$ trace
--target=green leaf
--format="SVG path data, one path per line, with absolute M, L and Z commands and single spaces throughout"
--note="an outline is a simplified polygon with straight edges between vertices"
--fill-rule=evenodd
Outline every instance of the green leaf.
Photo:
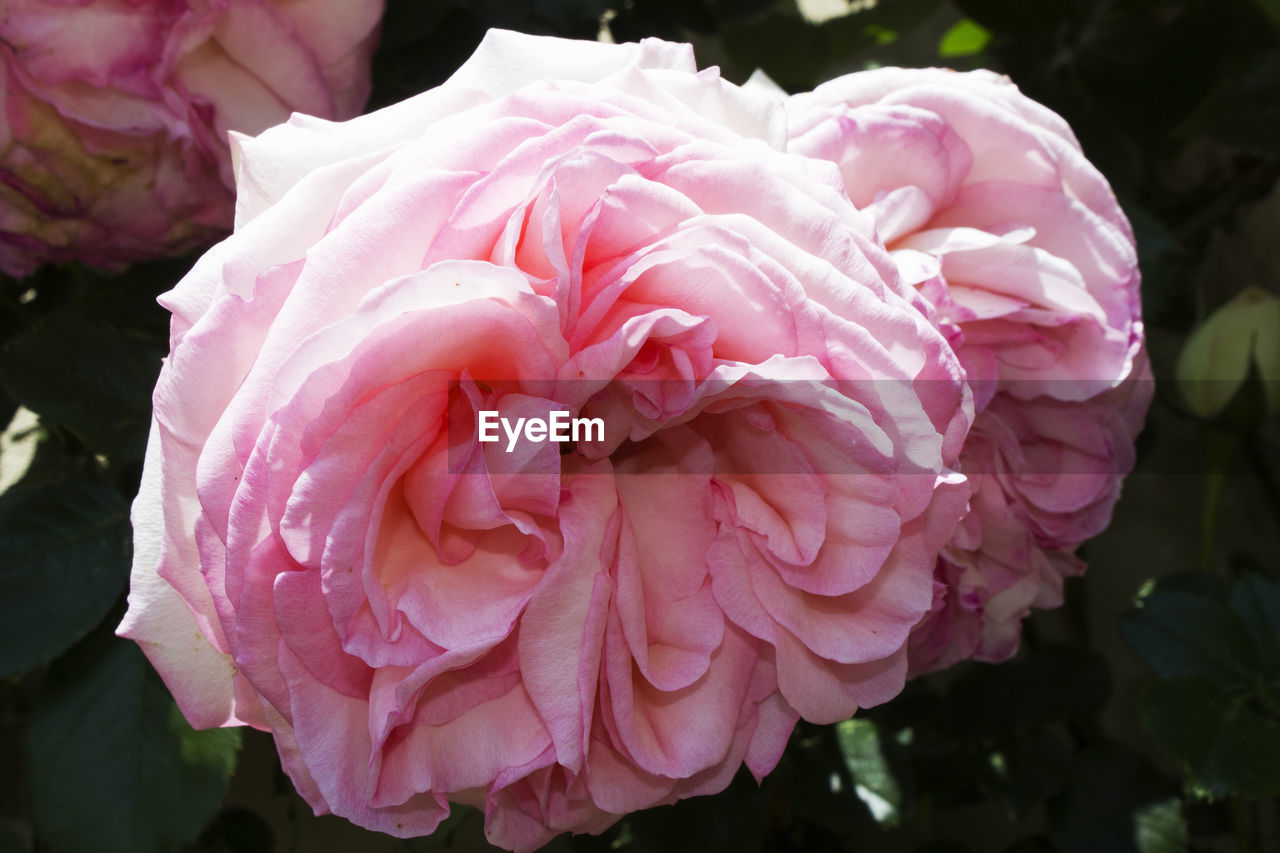
M 1209 756 L 1222 721 L 1229 708 L 1229 700 L 1216 684 L 1204 678 L 1177 678 L 1157 681 L 1146 690 L 1140 701 L 1140 718 L 1145 732 L 1181 763 L 1185 771 L 1194 775 Z
M 896 826 L 901 820 L 902 792 L 881 747 L 878 728 L 873 721 L 861 718 L 854 718 L 836 723 L 837 742 L 846 765 L 853 779 L 855 793 L 866 806 L 875 820 L 883 826 Z
M 156 853 L 172 850 L 196 838 L 217 809 L 236 761 L 240 738 L 239 729 L 192 730 L 135 644 L 106 635 L 95 635 L 52 666 L 32 713 L 28 731 L 28 781 L 37 836 L 44 845 L 61 853 Z
M 1208 795 L 1272 796 L 1280 792 L 1280 723 L 1262 716 L 1245 700 L 1231 698 L 1212 682 L 1197 678 L 1181 678 L 1155 682 L 1145 693 L 1140 704 L 1143 727 L 1147 734 L 1178 760 L 1193 787 Z
M 1140 853 L 1182 853 L 1187 850 L 1188 838 L 1188 831 L 1181 807 L 1181 800 L 1176 797 L 1142 806 L 1135 813 L 1136 834 L 1137 847 Z
M 92 320 L 103 322 L 126 333 L 130 338 L 152 342 L 167 351 L 171 314 L 157 302 L 159 296 L 172 288 L 188 273 L 204 251 L 197 251 L 192 254 L 132 265 L 120 274 L 112 275 L 98 271 L 81 270 L 81 289 L 74 300 L 60 309 Z
M 1250 574 L 1240 578 L 1231 595 L 1230 606 L 1243 624 L 1252 642 L 1269 687 L 1275 696 L 1280 697 L 1280 586 L 1258 575 Z
M 42 429 L 34 413 L 24 408 L 18 408 L 13 414 L 8 426 L 0 436 L 0 495 L 16 484 L 27 474 L 36 457 L 38 447 L 47 436 L 46 432 Z
M 797 726 L 777 766 L 770 774 L 766 783 L 772 791 L 771 800 L 779 807 L 794 815 L 796 821 L 840 837 L 862 835 L 876 830 L 877 824 L 857 797 L 839 748 L 834 726 L 815 726 L 801 721 Z
M 1231 793 L 1248 797 L 1270 797 L 1280 795 L 1280 723 L 1273 719 L 1265 718 L 1246 703 L 1237 702 L 1224 717 L 1214 745 L 1198 776 L 1199 783 L 1207 790 L 1217 793 Z
M 51 315 L 11 339 L 0 352 L 0 384 L 14 400 L 39 414 L 45 422 L 65 426 L 95 452 L 125 459 L 141 459 L 150 422 L 150 400 L 164 353 L 150 339 L 136 338 L 98 320 L 68 312 Z
M 54 658 L 97 625 L 120 596 L 129 573 L 130 535 L 127 503 L 113 488 L 87 480 L 65 480 L 32 487 L 19 487 L 0 496 L 0 676 L 19 673 Z
M 1121 617 L 1121 634 L 1132 650 L 1159 674 L 1166 677 L 1188 676 L 1206 678 L 1231 691 L 1244 693 L 1255 685 L 1258 673 L 1257 657 L 1245 627 L 1224 601 L 1198 594 L 1159 589 Z
M 990 41 L 992 33 L 971 19 L 964 18 L 954 24 L 943 36 L 938 47 L 938 55 L 945 58 L 971 56 L 982 52 Z
M 853 4 L 856 12 L 826 21 L 819 27 L 826 40 L 828 61 L 817 83 L 857 67 L 866 68 L 892 65 L 909 66 L 937 65 L 938 47 L 945 34 L 960 18 L 953 6 L 932 0 L 895 0 L 873 4 Z M 963 64 L 957 56 L 953 64 Z

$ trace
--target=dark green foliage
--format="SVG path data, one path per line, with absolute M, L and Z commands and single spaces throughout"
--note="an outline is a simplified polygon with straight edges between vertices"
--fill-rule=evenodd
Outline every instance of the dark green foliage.
M 44 269 L 28 282 L 0 281 L 0 303 L 8 307 L 9 327 L 0 326 L 0 387 L 7 398 L 37 413 L 46 427 L 63 429 L 91 453 L 103 454 L 123 464 L 142 459 L 150 418 L 150 398 L 167 346 L 167 313 L 154 301 L 159 293 L 172 287 L 190 264 L 190 259 L 141 265 L 114 277 L 74 267 Z
M 1142 600 L 1140 609 L 1127 615 L 1121 624 L 1124 637 L 1134 651 L 1164 677 L 1193 676 L 1211 680 L 1226 690 L 1243 690 L 1252 683 L 1258 664 L 1249 636 L 1242 623 L 1225 602 L 1209 596 L 1170 590 Z
M 8 342 L 0 353 L 0 382 L 14 400 L 53 422 L 64 426 L 94 451 L 123 459 L 141 459 L 150 419 L 149 391 L 154 386 L 163 352 L 156 349 L 133 346 L 122 332 L 91 317 L 60 314 L 40 320 Z
M 79 477 L 10 491 L 0 496 L 0 664 L 0 674 L 11 676 L 53 659 L 97 625 L 123 591 L 128 576 L 130 532 L 125 501 L 113 488 Z
M 1111 743 L 1099 743 L 1080 751 L 1075 758 L 1069 785 L 1064 794 L 1052 804 L 1054 839 L 1064 853 L 1156 853 L 1181 849 L 1178 839 L 1183 833 L 1174 786 L 1147 761 L 1130 749 Z
M 192 730 L 135 644 L 116 638 L 96 637 L 51 667 L 28 724 L 27 769 L 36 836 L 53 849 L 73 853 L 160 853 L 192 840 L 215 813 L 235 764 L 240 735 L 237 729 Z
M 1123 633 L 1134 651 L 1163 677 L 1148 688 L 1140 706 L 1145 732 L 1179 762 L 1192 788 L 1205 796 L 1271 797 L 1280 795 L 1280 653 L 1280 585 L 1250 573 L 1229 588 L 1218 579 L 1206 583 L 1204 575 L 1170 576 L 1122 620 Z

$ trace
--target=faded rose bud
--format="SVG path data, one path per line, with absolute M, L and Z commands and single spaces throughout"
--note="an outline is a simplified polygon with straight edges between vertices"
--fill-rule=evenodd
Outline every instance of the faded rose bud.
M 325 118 L 348 118 L 360 112 L 369 92 L 369 60 L 383 8 L 383 0 L 182 0 L 160 3 L 131 0 L 0 0 L 0 247 L 0 271 L 21 278 L 42 264 L 77 261 L 110 269 L 213 242 L 232 226 L 234 183 L 227 132 L 233 130 L 254 135 L 300 111 Z
M 1275 417 L 1280 411 L 1280 299 L 1259 287 L 1249 287 L 1218 309 L 1191 333 L 1179 357 L 1176 374 L 1183 400 L 1193 413 L 1208 420 L 1220 415 L 1239 393 L 1252 369 L 1261 381 L 1266 417 Z

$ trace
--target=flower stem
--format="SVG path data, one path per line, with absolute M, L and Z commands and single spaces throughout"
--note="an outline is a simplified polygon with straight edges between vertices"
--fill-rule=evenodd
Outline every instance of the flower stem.
M 1228 473 L 1242 441 L 1236 433 L 1212 426 L 1206 426 L 1204 433 L 1204 446 L 1206 466 L 1206 482 L 1201 524 L 1200 568 L 1205 571 L 1212 571 L 1214 566 L 1214 554 L 1221 500 Z

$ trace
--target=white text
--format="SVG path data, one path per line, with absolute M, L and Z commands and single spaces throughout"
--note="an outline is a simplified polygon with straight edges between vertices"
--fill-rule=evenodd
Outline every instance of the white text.
M 559 443 L 585 441 L 604 441 L 604 423 L 602 418 L 571 418 L 569 411 L 554 411 L 549 413 L 549 420 L 535 417 L 515 419 L 514 423 L 494 410 L 479 410 L 477 424 L 478 440 L 482 443 L 498 442 L 500 438 L 498 431 L 499 425 L 507 438 L 506 452 L 511 453 L 522 433 L 527 441 L 538 443 L 550 441 Z

